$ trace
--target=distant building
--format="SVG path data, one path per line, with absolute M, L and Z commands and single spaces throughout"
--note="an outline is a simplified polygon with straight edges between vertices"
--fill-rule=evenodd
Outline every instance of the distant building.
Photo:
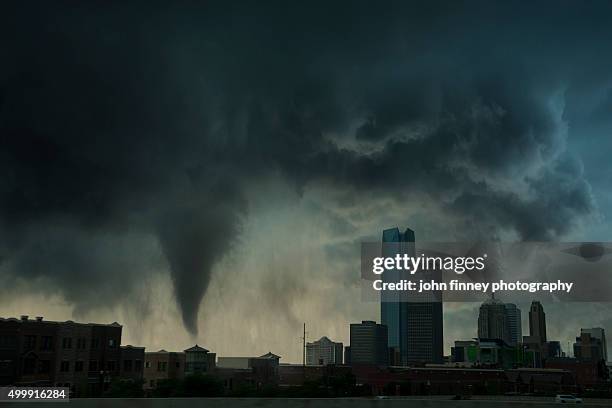
M 197 345 L 185 350 L 184 349 L 185 357 L 185 375 L 201 374 L 205 374 L 214 372 L 216 365 L 216 353 L 211 353 L 206 349 Z
M 218 360 L 215 374 L 224 381 L 225 387 L 230 390 L 243 385 L 248 384 L 260 388 L 267 385 L 278 385 L 279 377 L 280 356 L 270 352 L 258 357 L 219 357 Z
M 508 316 L 506 307 L 503 302 L 493 297 L 488 299 L 480 306 L 478 320 L 478 338 L 494 339 L 498 339 L 510 344 L 510 326 L 508 323 Z
M 181 352 L 169 352 L 163 349 L 156 352 L 145 352 L 145 360 L 143 373 L 144 377 L 144 391 L 156 388 L 159 382 L 165 380 L 183 379 L 185 371 L 185 353 Z
M 533 301 L 530 308 L 529 315 L 529 324 L 530 336 L 533 341 L 537 341 L 541 344 L 547 343 L 546 326 L 546 317 L 541 303 L 537 301 Z
M 509 303 L 504 304 L 506 311 L 506 322 L 508 326 L 508 343 L 512 346 L 516 346 L 522 342 L 522 324 L 521 311 L 515 304 Z
M 513 368 L 522 363 L 524 356 L 519 349 L 508 344 L 500 339 L 492 339 L 478 338 L 473 340 L 463 341 L 455 341 L 455 345 L 451 349 L 451 356 L 452 362 L 458 365 L 469 366 L 483 366 L 510 369 L 508 368 Z
M 604 361 L 608 361 L 607 348 L 607 343 L 605 335 L 605 330 L 602 328 L 587 328 L 589 329 L 582 328 L 580 333 L 587 333 L 591 335 L 591 337 L 595 338 L 600 340 L 603 348 L 602 353 Z
M 576 338 L 576 341 L 573 346 L 575 358 L 582 361 L 591 361 L 595 362 L 600 361 L 605 361 L 604 352 L 605 354 L 604 344 L 601 338 L 593 337 L 591 332 L 582 330 L 580 336 Z
M 338 342 L 331 341 L 328 337 L 325 336 L 316 341 L 307 343 L 306 346 L 306 365 L 326 365 L 333 364 L 340 365 L 343 361 L 343 344 Z
M 395 355 L 399 353 L 400 361 L 391 361 L 398 365 L 407 365 L 413 363 L 441 363 L 443 359 L 443 309 L 440 292 L 413 293 L 402 293 L 383 291 L 381 295 L 381 324 L 386 326 L 388 331 L 388 343 L 387 347 L 393 350 L 391 357 L 396 360 Z M 405 253 L 411 256 L 415 256 L 415 232 L 408 228 L 402 234 L 397 227 L 382 231 L 383 256 L 392 256 Z M 402 272 L 392 270 L 383 272 L 382 279 L 386 282 L 398 282 L 402 277 Z M 429 272 L 421 271 L 422 279 L 434 279 L 436 272 Z
M 74 396 L 99 396 L 108 388 L 111 381 L 121 376 L 121 359 L 122 354 L 120 349 L 122 326 L 117 323 L 105 324 L 48 321 L 39 316 L 32 320 L 25 315 L 18 319 L 14 318 L 4 319 L 0 318 L 0 385 L 40 386 L 61 386 L 70 387 Z
M 362 323 L 350 324 L 350 363 L 353 365 L 361 364 L 378 365 L 388 365 L 388 350 L 387 327 L 372 321 L 362 321 Z

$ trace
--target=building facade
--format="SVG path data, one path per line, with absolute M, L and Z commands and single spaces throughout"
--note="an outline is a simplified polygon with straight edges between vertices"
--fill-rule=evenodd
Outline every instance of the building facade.
M 306 346 L 306 365 L 314 366 L 315 365 L 326 365 L 333 364 L 340 365 L 343 361 L 343 343 L 334 342 L 325 336 L 315 342 L 307 343 Z
M 504 304 L 506 311 L 506 320 L 508 327 L 508 344 L 512 346 L 516 346 L 522 342 L 522 322 L 521 311 L 515 304 L 509 303 Z
M 507 310 L 503 302 L 493 297 L 487 300 L 479 307 L 478 326 L 478 338 L 497 339 L 502 340 L 508 344 L 510 341 L 510 326 L 508 320 Z
M 413 363 L 441 363 L 443 359 L 443 309 L 441 299 L 441 293 L 435 292 L 417 294 L 392 291 L 381 291 L 381 323 L 388 328 L 388 347 L 391 351 L 391 356 L 399 355 L 399 362 L 393 361 L 397 365 L 407 365 Z M 403 234 L 397 228 L 383 230 L 382 238 L 383 256 L 387 257 L 402 254 L 415 255 L 415 234 L 411 229 L 407 228 Z M 392 270 L 383 272 L 382 280 L 386 282 L 396 282 L 403 278 L 403 272 Z M 436 278 L 433 276 L 423 276 L 423 279 Z
M 121 351 L 120 347 L 122 326 L 117 323 L 105 324 L 47 321 L 40 317 L 31 320 L 27 315 L 20 318 L 0 319 L 0 384 L 6 385 L 39 386 L 60 386 L 69 387 L 74 396 L 97 396 L 102 394 L 108 387 L 113 379 L 120 378 Z
M 360 323 L 350 325 L 350 365 L 357 365 L 362 364 L 367 365 L 388 365 L 388 342 L 387 327 L 372 321 L 363 321 Z
M 590 334 L 594 338 L 600 340 L 602 345 L 602 356 L 604 361 L 608 361 L 607 348 L 607 343 L 605 335 L 605 329 L 597 327 L 599 328 L 586 328 L 588 329 L 582 328 L 580 333 L 586 333 Z
M 165 380 L 179 380 L 184 378 L 185 368 L 185 354 L 182 352 L 169 352 L 163 349 L 156 352 L 145 352 L 145 361 L 143 373 L 144 379 L 144 383 L 143 387 L 146 391 L 156 388 L 158 383 Z

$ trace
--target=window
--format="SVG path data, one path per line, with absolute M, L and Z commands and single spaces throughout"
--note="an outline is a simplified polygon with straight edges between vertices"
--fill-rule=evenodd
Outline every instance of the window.
M 23 360 L 23 374 L 34 374 L 36 364 L 36 360 L 32 357 L 28 357 Z
M 177 361 L 175 364 L 176 369 L 177 368 L 180 368 L 180 362 Z
M 77 349 L 84 350 L 82 349 L 86 349 L 86 339 L 84 338 L 78 338 L 77 341 Z
M 31 350 L 35 348 L 36 346 L 36 337 L 38 336 L 32 335 L 26 335 L 24 341 L 24 346 L 26 350 Z
M 0 349 L 11 349 L 17 346 L 17 340 L 16 336 L 12 335 L 6 335 L 4 336 L 0 336 Z
M 43 336 L 41 339 L 41 350 L 52 350 L 53 348 L 53 338 L 50 336 Z
M 97 360 L 90 360 L 89 365 L 89 371 L 97 371 L 98 369 L 98 365 Z
M 115 339 L 109 339 L 109 343 L 108 343 L 110 348 L 114 348 L 116 346 L 116 342 Z
M 71 349 L 72 347 L 72 338 L 63 338 L 62 341 L 62 348 L 65 349 Z
M 126 372 L 131 372 L 132 370 L 132 360 L 124 360 L 123 363 L 123 370 Z
M 165 372 L 167 369 L 167 362 L 158 362 L 158 366 L 157 370 L 161 372 Z
M 151 363 L 150 361 L 146 361 L 145 364 L 145 368 L 151 368 Z
M 152 387 L 152 389 L 155 385 L 155 380 L 150 380 L 150 387 Z
M 112 371 L 116 370 L 115 369 L 115 361 L 111 360 L 107 362 L 107 370 Z
M 60 371 L 63 372 L 69 372 L 70 370 L 70 366 L 69 361 L 62 361 L 60 365 Z
M 84 367 L 84 362 L 82 361 L 77 361 L 75 362 L 74 371 L 77 372 L 82 372 Z
M 99 338 L 92 338 L 91 341 L 91 348 L 93 349 L 97 349 L 99 346 Z
M 134 363 L 134 369 L 137 373 L 138 372 L 142 370 L 142 361 L 140 360 L 135 360 Z

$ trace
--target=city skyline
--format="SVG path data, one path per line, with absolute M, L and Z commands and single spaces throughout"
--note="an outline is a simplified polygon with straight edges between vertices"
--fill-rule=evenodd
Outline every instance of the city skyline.
M 610 152 L 612 148 L 612 65 L 607 38 L 612 38 L 611 4 L 542 1 L 535 5 L 484 2 L 439 4 L 307 3 L 226 4 L 214 2 L 160 5 L 132 2 L 102 8 L 95 2 L 59 2 L 5 2 L 0 8 L 0 174 L 0 315 L 41 315 L 53 320 L 123 322 L 126 341 L 156 349 L 182 349 L 197 343 L 222 353 L 263 354 L 272 349 L 289 361 L 300 362 L 302 325 L 307 322 L 310 339 L 327 337 L 348 344 L 350 323 L 380 319 L 379 306 L 360 301 L 359 243 L 380 241 L 380 230 L 408 225 L 422 242 L 609 241 L 612 222 Z M 563 349 L 575 341 L 574 327 L 612 327 L 612 303 L 544 303 L 550 338 L 559 340 Z M 445 303 L 443 354 L 448 354 L 453 340 L 474 338 L 479 303 Z M 530 304 L 516 303 L 525 314 Z M 612 280 L 597 285 L 605 290 Z

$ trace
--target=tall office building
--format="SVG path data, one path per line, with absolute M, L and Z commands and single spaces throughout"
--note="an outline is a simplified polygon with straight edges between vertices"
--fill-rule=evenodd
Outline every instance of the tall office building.
M 529 324 L 530 336 L 532 340 L 537 340 L 541 344 L 546 343 L 547 339 L 546 332 L 546 323 L 545 314 L 542 306 L 539 301 L 533 301 L 530 308 L 529 317 Z
M 513 346 L 515 346 L 522 341 L 522 324 L 521 311 L 515 304 L 509 303 L 505 303 L 506 315 L 506 320 L 508 327 L 508 343 Z
M 596 334 L 589 329 L 581 329 L 580 336 L 576 338 L 576 341 L 573 346 L 574 352 L 574 357 L 579 360 L 586 361 L 595 361 L 606 360 L 604 349 L 604 343 L 600 337 L 596 337 Z M 603 328 L 602 331 L 597 333 L 598 334 L 603 335 Z
M 480 307 L 478 321 L 478 337 L 482 339 L 495 339 L 502 340 L 509 344 L 510 334 L 505 304 L 499 300 L 493 297 L 486 300 Z
M 342 364 L 343 358 L 343 343 L 334 342 L 325 336 L 316 341 L 307 343 L 306 346 L 306 365 L 319 365 Z
M 391 355 L 399 354 L 401 366 L 413 363 L 430 362 L 441 363 L 443 359 L 443 314 L 441 298 L 439 293 L 420 293 L 388 292 L 381 292 L 381 321 L 388 329 L 388 346 L 392 351 Z M 397 227 L 383 231 L 382 239 L 383 247 L 383 256 L 388 257 L 399 253 L 415 256 L 414 248 L 415 236 L 413 231 L 408 229 L 402 234 Z M 386 282 L 396 282 L 402 279 L 402 273 L 395 271 L 385 271 L 382 278 Z M 423 280 L 429 278 L 422 275 Z M 399 363 L 394 361 L 393 365 Z
M 605 330 L 602 328 L 590 328 L 586 329 L 582 328 L 581 331 L 581 335 L 585 333 L 588 334 L 593 338 L 599 340 L 601 343 L 601 354 L 603 359 L 607 362 L 607 346 L 605 334 Z
M 509 303 L 505 304 L 497 299 L 493 297 L 482 304 L 479 311 L 478 326 L 478 338 L 504 340 L 508 345 L 515 346 L 522 341 L 521 316 L 521 311 L 515 304 Z
M 350 325 L 350 354 L 346 360 L 352 364 L 388 365 L 388 340 L 387 327 L 372 321 L 363 321 L 360 323 Z

